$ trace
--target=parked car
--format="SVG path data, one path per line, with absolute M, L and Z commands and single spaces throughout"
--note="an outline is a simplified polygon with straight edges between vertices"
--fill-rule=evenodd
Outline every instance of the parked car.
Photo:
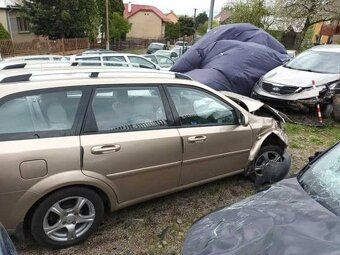
M 17 253 L 15 248 L 11 240 L 2 224 L 0 222 L 0 255 L 16 255 Z
M 116 51 L 104 49 L 98 48 L 90 48 L 85 51 L 81 53 L 83 54 L 81 55 L 92 54 L 103 54 L 116 53 Z
M 135 69 L 80 67 L 25 69 L 8 70 L 0 73 L 0 121 L 0 136 L 0 204 L 5 206 L 0 206 L 0 220 L 9 232 L 23 237 L 24 233 L 30 233 L 37 242 L 50 248 L 65 248 L 82 242 L 92 234 L 103 220 L 104 211 L 114 211 L 133 204 L 235 174 L 244 173 L 254 180 L 262 179 L 264 174 L 272 175 L 275 182 L 278 168 L 269 173 L 267 165 L 275 161 L 280 166 L 289 160 L 286 150 L 287 138 L 282 129 L 279 115 L 255 107 L 259 102 L 239 98 L 237 102 L 220 93 L 181 74 L 142 69 Z M 251 108 L 254 114 L 250 113 L 245 105 Z
M 173 60 L 174 61 L 175 61 L 179 58 L 180 54 L 179 55 L 180 51 L 178 49 L 178 52 L 176 47 L 176 50 L 159 50 L 154 53 L 156 55 L 166 56 L 167 57 Z
M 7 58 L 4 59 L 5 62 L 10 61 L 16 61 L 14 62 L 21 61 L 59 61 L 63 60 L 64 56 L 60 55 L 29 55 L 27 56 L 22 56 Z
M 161 55 L 154 54 L 150 54 L 148 55 L 144 55 L 145 58 L 151 61 L 159 66 L 164 69 L 169 69 L 174 65 L 174 61 L 171 59 L 165 56 Z
M 168 46 L 166 44 L 162 43 L 152 43 L 148 46 L 147 53 L 148 54 L 152 54 L 158 50 L 168 50 Z
M 267 189 L 230 206 L 223 208 L 211 213 L 197 221 L 189 230 L 185 240 L 182 255 L 195 255 L 202 254 L 209 255 L 222 254 L 226 255 L 237 254 L 247 255 L 260 254 L 275 255 L 302 254 L 319 255 L 338 254 L 340 249 L 340 211 L 339 207 L 340 195 L 339 189 L 340 171 L 340 142 L 324 152 L 311 158 L 309 163 L 301 170 L 297 176 L 283 180 Z
M 329 116 L 333 113 L 340 121 L 340 95 L 336 95 L 336 90 L 340 88 L 340 45 L 321 45 L 312 48 L 300 54 L 290 61 L 282 66 L 276 68 L 264 75 L 256 84 L 252 93 L 252 97 L 259 99 L 273 105 L 280 107 L 288 107 L 297 111 L 308 112 L 311 108 L 315 109 L 317 103 L 321 104 L 324 115 Z M 316 85 L 314 88 L 313 83 L 314 81 Z
M 174 46 L 177 47 L 188 47 L 189 46 L 188 42 L 180 41 L 176 41 Z
M 92 61 L 103 62 L 125 62 L 132 65 L 138 65 L 141 67 L 151 69 L 159 70 L 163 69 L 156 64 L 142 56 L 134 54 L 122 53 L 115 53 L 113 54 L 102 54 L 84 55 L 74 56 L 74 60 L 72 57 L 71 61 L 87 61 L 94 62 Z M 100 65 L 99 62 L 98 65 Z

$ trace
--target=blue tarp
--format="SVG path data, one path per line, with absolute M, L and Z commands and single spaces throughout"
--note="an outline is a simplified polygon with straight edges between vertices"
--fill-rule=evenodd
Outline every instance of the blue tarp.
M 171 71 L 183 73 L 189 76 L 193 79 L 209 86 L 217 90 L 223 90 L 230 91 L 244 95 L 249 96 L 254 85 L 261 76 L 276 67 L 283 64 L 289 57 L 283 45 L 265 31 L 247 23 L 238 24 L 222 25 L 210 31 L 191 47 L 188 50 L 175 64 L 171 69 Z

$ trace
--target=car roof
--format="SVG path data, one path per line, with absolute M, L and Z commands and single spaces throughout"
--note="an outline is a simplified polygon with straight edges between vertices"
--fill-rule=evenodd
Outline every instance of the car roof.
M 151 44 L 154 45 L 166 45 L 164 43 L 160 43 L 154 42 L 150 44 L 151 46 Z
M 35 58 L 45 58 L 56 57 L 61 58 L 65 56 L 61 55 L 27 55 L 25 56 L 17 56 L 3 59 L 5 60 L 3 61 L 10 61 L 23 59 L 28 58 L 34 59 Z
M 334 44 L 329 44 L 325 45 L 321 45 L 315 46 L 309 50 L 318 51 L 329 52 L 340 53 L 340 45 Z

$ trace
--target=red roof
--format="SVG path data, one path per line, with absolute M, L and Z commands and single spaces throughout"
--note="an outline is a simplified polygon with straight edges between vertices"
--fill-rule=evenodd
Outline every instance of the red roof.
M 141 11 L 148 12 L 152 12 L 156 14 L 163 22 L 170 22 L 169 20 L 164 13 L 157 8 L 153 6 L 145 5 L 143 5 L 131 4 L 131 12 L 128 12 L 128 4 L 124 4 L 124 16 L 125 18 L 129 18 L 137 13 Z

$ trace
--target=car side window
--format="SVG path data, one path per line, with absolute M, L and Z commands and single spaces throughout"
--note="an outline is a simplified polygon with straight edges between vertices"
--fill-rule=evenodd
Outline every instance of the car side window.
M 98 131 L 119 131 L 138 130 L 167 127 L 168 123 L 160 93 L 158 87 L 123 87 L 98 88 L 95 93 L 92 103 L 92 109 L 96 126 Z M 92 124 L 87 123 L 87 126 Z
M 163 64 L 172 65 L 175 63 L 170 59 L 169 58 L 162 56 L 158 56 L 158 58 L 159 64 Z
M 150 62 L 145 59 L 141 58 L 142 57 L 128 56 L 129 59 L 131 63 L 142 65 L 149 68 L 154 69 L 156 69 L 156 66 Z
M 64 91 L 41 93 L 25 95 L 12 98 L 4 102 L 0 103 L 0 119 L 5 121 L 0 121 L 0 136 L 7 135 L 11 135 L 27 133 L 27 136 L 23 136 L 28 138 L 33 134 L 39 137 L 39 132 L 51 132 L 72 130 L 75 121 L 77 112 L 82 96 L 82 91 L 78 90 Z
M 237 124 L 237 118 L 234 109 L 226 103 L 214 96 L 208 93 L 201 90 L 185 87 L 169 86 L 168 91 L 174 104 L 180 119 L 181 125 L 190 126 L 205 125 L 224 124 L 228 125 Z

